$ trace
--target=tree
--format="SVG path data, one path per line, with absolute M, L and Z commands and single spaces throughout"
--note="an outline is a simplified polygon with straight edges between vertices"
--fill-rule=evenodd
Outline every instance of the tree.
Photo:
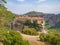
M 2 2 L 7 3 L 6 0 L 0 0 L 0 4 Z
M 6 3 L 6 0 L 1 0 L 5 3 Z
M 0 7 L 5 5 L 3 4 L 6 3 L 7 3 L 6 0 L 0 0 Z

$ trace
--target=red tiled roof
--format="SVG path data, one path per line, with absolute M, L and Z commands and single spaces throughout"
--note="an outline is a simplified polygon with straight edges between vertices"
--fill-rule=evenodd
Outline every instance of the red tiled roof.
M 24 17 L 26 16 L 19 17 L 21 16 L 17 17 L 17 19 L 23 20 L 21 19 L 30 20 L 42 20 L 40 21 L 46 20 L 44 18 L 40 17 L 30 17 L 28 16 Z

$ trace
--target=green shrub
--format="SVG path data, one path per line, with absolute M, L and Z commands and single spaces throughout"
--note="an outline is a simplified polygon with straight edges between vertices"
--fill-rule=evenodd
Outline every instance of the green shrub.
M 55 43 L 52 41 L 55 39 L 55 35 L 53 34 L 48 34 L 46 37 L 48 42 L 53 43 L 51 44 Z
M 46 35 L 47 34 L 41 33 L 39 37 L 41 41 L 46 41 Z
M 24 28 L 22 32 L 25 34 L 30 35 L 37 35 L 38 34 L 36 30 L 33 28 Z
M 51 33 L 47 34 L 42 34 L 44 33 L 40 34 L 39 38 L 40 38 L 41 41 L 46 41 L 54 45 L 60 45 L 60 34 Z
M 15 31 L 9 30 L 0 30 L 0 41 L 3 41 L 4 43 L 4 45 L 29 45 L 29 42 L 22 39 L 22 36 L 20 35 L 21 34 Z

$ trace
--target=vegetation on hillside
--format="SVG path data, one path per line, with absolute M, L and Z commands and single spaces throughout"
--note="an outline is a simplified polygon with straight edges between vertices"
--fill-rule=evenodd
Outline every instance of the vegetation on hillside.
M 16 16 L 14 14 L 9 11 L 2 5 L 0 5 L 0 23 L 2 23 L 3 25 L 8 23 Z M 0 24 L 0 25 L 1 25 L 2 24 Z
M 29 45 L 28 41 L 25 41 L 23 40 L 21 35 L 19 34 L 21 33 L 16 32 L 16 31 L 4 29 L 5 30 L 0 30 L 0 42 L 3 42 L 4 45 Z
M 33 28 L 24 28 L 22 32 L 25 34 L 30 35 L 37 35 L 38 34 L 36 30 Z
M 11 22 L 15 16 L 12 12 L 8 11 L 6 7 L 5 9 L 5 6 L 2 4 L 0 4 L 0 43 L 3 43 L 3 45 L 29 45 L 29 42 L 22 39 L 22 37 L 19 32 L 17 32 L 6 27 L 5 25 Z M 6 3 L 5 0 L 1 0 L 5 3 Z
M 55 33 L 43 34 L 44 33 L 40 34 L 40 38 L 39 36 L 40 40 L 41 41 L 48 42 L 54 45 L 60 45 L 60 34 L 59 33 Z

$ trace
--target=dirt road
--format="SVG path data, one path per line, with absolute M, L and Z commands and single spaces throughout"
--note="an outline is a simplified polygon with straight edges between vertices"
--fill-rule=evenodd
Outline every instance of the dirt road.
M 39 41 L 39 36 L 33 36 L 22 34 L 21 34 L 23 38 L 23 39 L 28 40 L 31 45 L 52 45 L 48 43 L 47 42 L 43 42 Z

